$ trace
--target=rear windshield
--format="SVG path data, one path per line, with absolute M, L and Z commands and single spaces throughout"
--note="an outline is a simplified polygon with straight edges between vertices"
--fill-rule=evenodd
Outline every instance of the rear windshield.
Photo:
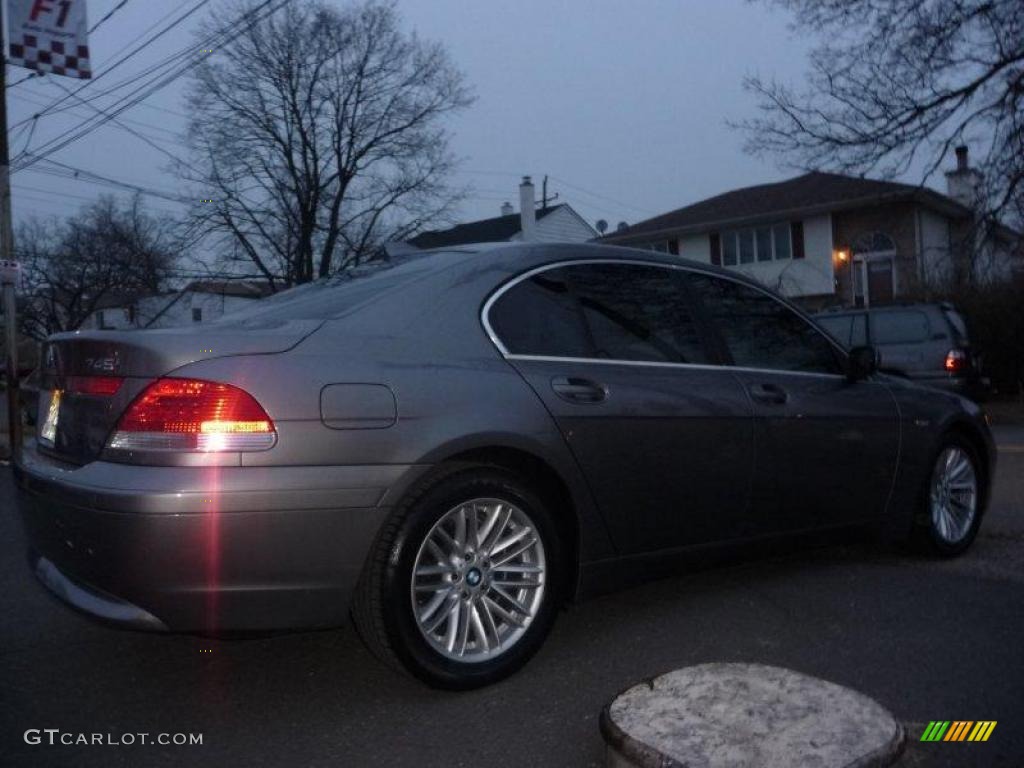
M 943 308 L 943 312 L 961 341 L 966 341 L 968 337 L 968 330 L 964 318 L 955 310 L 947 308 Z
M 924 342 L 930 338 L 931 330 L 927 315 L 923 312 L 916 310 L 901 310 L 874 313 L 872 317 L 872 325 L 873 339 L 876 344 L 907 344 Z
M 384 260 L 350 268 L 332 276 L 274 294 L 238 311 L 225 315 L 219 322 L 232 325 L 281 320 L 317 319 L 324 320 L 339 316 L 393 289 L 436 271 L 445 262 L 438 258 L 448 254 L 431 254 Z

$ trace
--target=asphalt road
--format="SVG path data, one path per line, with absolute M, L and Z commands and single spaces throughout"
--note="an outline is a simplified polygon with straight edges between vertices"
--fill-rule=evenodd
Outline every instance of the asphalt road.
M 931 719 L 998 720 L 988 744 L 912 744 L 904 765 L 1020 766 L 1024 759 L 1024 433 L 1004 434 L 993 504 L 974 549 L 960 560 L 941 562 L 866 543 L 831 545 L 652 583 L 571 607 L 561 617 L 548 643 L 523 672 L 492 688 L 465 694 L 439 693 L 381 667 L 361 645 L 352 629 L 227 641 L 124 632 L 95 624 L 52 599 L 27 571 L 20 527 L 10 508 L 10 469 L 0 468 L 0 765 L 139 766 L 143 765 L 236 766 L 575 766 L 603 764 L 603 746 L 596 723 L 601 706 L 635 681 L 681 666 L 711 661 L 751 661 L 781 665 L 847 685 L 876 698 L 909 725 L 912 740 Z M 24 731 L 49 728 L 72 733 L 203 733 L 202 746 L 57 746 L 25 744 Z

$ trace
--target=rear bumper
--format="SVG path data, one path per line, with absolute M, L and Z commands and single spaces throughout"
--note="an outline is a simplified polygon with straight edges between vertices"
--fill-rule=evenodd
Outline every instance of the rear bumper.
M 28 537 L 37 575 L 54 593 L 81 610 L 108 621 L 136 628 L 207 632 L 331 626 L 345 622 L 349 599 L 373 540 L 389 508 L 380 505 L 387 489 L 421 468 L 408 466 L 240 468 L 148 467 L 94 463 L 78 468 L 62 468 L 28 449 L 15 468 L 19 511 Z

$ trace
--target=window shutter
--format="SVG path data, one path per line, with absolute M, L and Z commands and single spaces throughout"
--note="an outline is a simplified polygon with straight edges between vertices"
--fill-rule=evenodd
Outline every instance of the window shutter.
M 668 240 L 668 252 L 673 255 L 679 255 L 679 242 L 677 238 L 673 238 Z
M 791 225 L 792 259 L 801 259 L 805 257 L 803 226 L 802 221 L 792 221 Z
M 709 232 L 710 254 L 710 260 L 713 265 L 721 265 L 721 258 L 720 237 L 718 232 Z

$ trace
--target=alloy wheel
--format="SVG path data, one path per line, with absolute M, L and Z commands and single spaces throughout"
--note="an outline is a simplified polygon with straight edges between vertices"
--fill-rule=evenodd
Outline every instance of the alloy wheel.
M 967 536 L 971 529 L 977 514 L 978 496 L 978 484 L 976 470 L 968 453 L 958 446 L 952 445 L 946 447 L 939 455 L 933 472 L 930 497 L 930 514 L 934 531 L 948 544 L 957 544 Z
M 505 500 L 479 497 L 449 509 L 431 529 L 420 546 L 412 572 L 411 599 L 417 626 L 432 648 L 448 659 L 469 663 L 487 661 L 507 652 L 525 633 L 542 602 L 545 590 L 546 563 L 544 545 L 533 521 L 520 507 Z

